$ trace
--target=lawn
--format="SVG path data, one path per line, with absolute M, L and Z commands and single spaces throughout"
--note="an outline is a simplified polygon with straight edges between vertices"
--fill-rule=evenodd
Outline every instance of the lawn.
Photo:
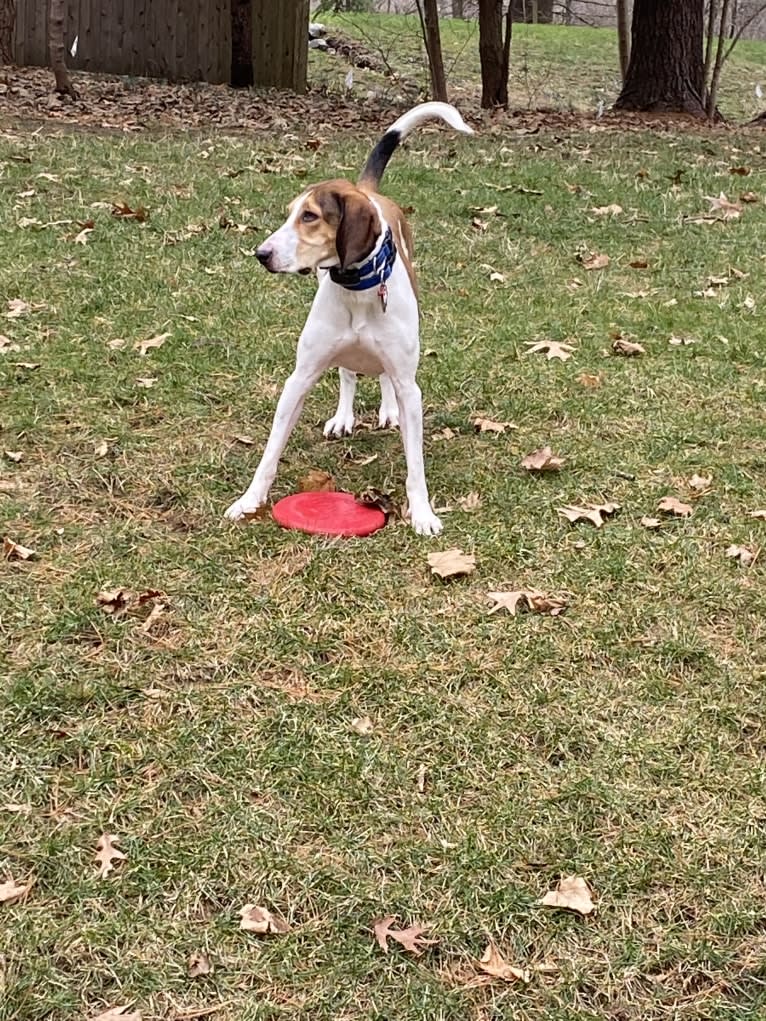
M 766 662 L 765 520 L 750 515 L 766 507 L 765 160 L 761 134 L 590 129 L 518 131 L 500 122 L 467 139 L 429 128 L 393 158 L 383 190 L 411 210 L 421 282 L 426 453 L 430 490 L 446 524 L 439 539 L 423 540 L 397 520 L 368 540 L 333 541 L 280 530 L 271 520 L 231 527 L 220 516 L 250 480 L 315 286 L 310 279 L 268 277 L 252 256 L 258 240 L 280 223 L 283 206 L 310 180 L 358 172 L 374 139 L 315 122 L 274 135 L 176 134 L 126 137 L 5 127 L 0 142 L 0 532 L 37 553 L 1 561 L 0 881 L 34 882 L 25 898 L 0 905 L 0 1021 L 78 1021 L 120 1004 L 153 1019 L 379 1021 L 756 1021 L 766 1014 L 764 729 Z M 339 489 L 379 488 L 404 498 L 404 466 L 398 433 L 374 429 L 377 391 L 368 381 L 360 389 L 361 428 L 351 440 L 324 441 L 320 425 L 333 412 L 338 383 L 329 377 L 312 394 L 280 468 L 273 496 L 288 495 L 311 468 L 331 472 Z M 487 592 L 534 588 L 567 601 L 562 615 L 491 612 Z M 372 924 L 388 914 L 439 941 L 417 957 L 375 944 Z M 538 902 L 569 874 L 588 882 L 596 909 L 585 918 Z M 453 546 L 476 556 L 474 573 L 444 582 L 431 574 L 426 555 Z M 239 929 L 244 904 L 264 905 L 289 923 L 289 933 L 262 936 Z M 529 981 L 491 981 L 474 966 L 490 941 Z M 621 506 L 601 527 L 565 521 L 558 507 L 610 500 Z M 95 601 L 101 590 L 162 593 L 134 612 L 113 616 Z M 548 443 L 566 461 L 558 472 L 535 476 L 519 466 L 524 455 Z M 106 831 L 127 857 L 100 879 L 95 846 Z M 573 347 L 566 361 L 527 351 L 545 339 Z M 692 507 L 686 518 L 656 512 L 666 495 Z M 148 220 L 112 216 L 113 202 L 148 209 Z M 628 358 L 612 352 L 616 339 L 640 343 L 644 353 Z M 503 433 L 475 432 L 477 415 L 508 424 Z M 707 197 L 724 192 L 738 209 L 711 211 Z M 732 544 L 757 554 L 748 567 L 726 555 Z M 189 960 L 207 956 L 213 972 L 191 978 Z M 142 356 L 136 345 L 165 333 L 165 341 Z M 604 269 L 587 269 L 591 255 L 608 255 Z

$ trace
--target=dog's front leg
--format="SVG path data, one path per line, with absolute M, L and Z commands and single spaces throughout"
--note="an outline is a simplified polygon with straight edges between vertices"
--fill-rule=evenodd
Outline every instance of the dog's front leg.
M 269 438 L 254 477 L 246 492 L 227 509 L 224 516 L 233 521 L 241 520 L 267 502 L 269 491 L 275 477 L 282 452 L 300 416 L 306 395 L 315 384 L 321 374 L 321 370 L 305 368 L 298 366 L 286 382 L 277 406 Z
M 399 409 L 399 421 L 407 467 L 406 487 L 412 526 L 418 534 L 429 535 L 438 535 L 442 530 L 442 524 L 431 508 L 426 483 L 423 453 L 423 430 L 421 390 L 414 379 L 400 379 L 393 377 L 392 381 Z
M 323 432 L 325 437 L 333 436 L 338 437 L 352 434 L 354 426 L 354 400 L 356 388 L 356 373 L 342 367 L 339 369 L 340 387 L 339 402 L 335 415 L 325 423 Z

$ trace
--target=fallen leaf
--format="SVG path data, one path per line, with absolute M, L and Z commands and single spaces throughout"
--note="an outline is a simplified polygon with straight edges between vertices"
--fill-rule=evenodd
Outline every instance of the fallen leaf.
M 300 492 L 331 492 L 335 491 L 335 483 L 332 475 L 325 471 L 317 469 L 311 469 L 308 473 L 299 480 L 298 487 Z
M 255 444 L 255 439 L 248 434 L 235 434 L 233 437 L 234 440 L 239 443 L 247 446 L 251 446 Z
M 525 607 L 531 612 L 556 616 L 560 615 L 567 606 L 567 602 L 564 598 L 548 596 L 537 590 L 525 590 L 492 592 L 487 593 L 487 598 L 495 603 L 488 612 L 491 614 L 503 609 L 507 610 L 511 615 L 515 616 L 519 610 Z
M 747 204 L 757 203 L 760 200 L 757 194 L 751 191 L 743 192 L 739 197 L 740 201 Z
M 361 736 L 369 736 L 374 730 L 374 723 L 368 715 L 363 717 L 355 718 L 351 723 L 351 727 L 355 732 Z
M 636 342 L 632 342 L 624 338 L 619 338 L 612 343 L 612 350 L 617 354 L 628 357 L 641 355 L 645 353 L 644 347 L 640 344 Z
M 103 879 L 114 869 L 113 861 L 125 860 L 127 856 L 115 846 L 119 839 L 108 834 L 103 833 L 97 842 L 95 858 L 99 865 L 99 877 Z
M 3 455 L 9 460 L 15 463 L 20 463 L 23 459 L 23 451 L 16 451 L 6 450 Z
M 607 502 L 602 504 L 589 504 L 584 507 L 573 505 L 568 505 L 557 509 L 558 513 L 574 524 L 582 519 L 589 521 L 597 528 L 601 528 L 604 522 L 604 518 L 613 515 L 621 506 L 614 502 Z
M 421 936 L 428 928 L 417 925 L 413 925 L 403 930 L 391 929 L 391 923 L 395 921 L 395 916 L 387 916 L 374 922 L 373 930 L 377 941 L 383 952 L 388 952 L 388 938 L 392 939 L 397 942 L 406 950 L 417 956 L 423 953 L 423 948 L 439 943 L 437 939 L 425 939 Z
M 477 217 L 473 217 L 471 222 L 471 226 L 476 230 L 482 233 L 486 232 L 488 228 L 488 223 L 482 220 Z
M 737 219 L 741 214 L 741 206 L 735 203 L 730 202 L 724 192 L 720 192 L 719 197 L 705 196 L 710 205 L 710 212 L 721 213 L 720 219 L 726 220 Z
M 472 492 L 464 497 L 458 498 L 457 503 L 460 509 L 466 512 L 470 512 L 479 509 L 482 505 L 482 500 L 478 493 Z
M 140 629 L 142 633 L 149 634 L 155 625 L 163 615 L 167 608 L 162 602 L 156 602 L 153 605 L 146 619 Z
M 628 263 L 629 267 L 635 269 L 647 269 L 649 265 L 648 261 L 644 259 L 634 259 Z
M 752 565 L 757 558 L 757 552 L 747 547 L 738 545 L 730 545 L 726 551 L 726 556 L 737 560 L 741 566 L 748 567 Z
M 111 212 L 114 217 L 127 219 L 129 218 L 134 219 L 138 222 L 144 222 L 148 219 L 149 213 L 147 209 L 142 206 L 138 206 L 135 210 L 125 203 L 113 203 Z
M 31 888 L 32 883 L 18 884 L 12 879 L 0 884 L 0 904 L 10 904 L 24 897 Z
M 576 377 L 576 381 L 582 385 L 589 388 L 598 388 L 602 385 L 603 379 L 602 374 L 595 374 L 581 373 Z
M 693 513 L 693 509 L 691 505 L 679 501 L 676 497 L 670 496 L 666 496 L 660 500 L 657 506 L 657 510 L 672 515 L 683 517 L 688 517 Z
M 7 302 L 7 310 L 5 314 L 7 319 L 16 319 L 28 313 L 33 308 L 30 304 L 20 299 L 9 299 Z
M 756 509 L 758 510 L 751 511 L 749 516 L 756 519 L 761 519 L 766 520 L 766 509 Z
M 732 175 L 745 176 L 749 176 L 751 172 L 751 168 L 744 166 L 734 166 L 729 168 L 729 173 Z
M 95 600 L 96 605 L 106 613 L 116 618 L 126 613 L 134 614 L 145 609 L 151 610 L 151 606 L 157 598 L 164 594 L 159 590 L 150 589 L 139 592 L 135 592 L 123 587 L 117 587 L 112 589 L 102 590 L 97 593 Z
M 204 952 L 196 952 L 190 956 L 187 968 L 187 973 L 190 978 L 194 978 L 206 975 L 212 974 L 214 970 L 209 958 Z
M 489 943 L 481 959 L 475 962 L 477 968 L 487 974 L 507 982 L 521 981 L 525 983 L 530 982 L 530 971 L 520 969 L 508 964 L 501 955 L 493 943 Z
M 94 229 L 95 228 L 86 226 L 74 237 L 74 243 L 83 245 L 87 244 L 89 235 L 93 233 Z
M 688 487 L 697 493 L 701 493 L 708 489 L 712 483 L 712 476 L 706 477 L 701 476 L 695 473 L 687 482 Z
M 672 346 L 688 346 L 697 343 L 696 339 L 690 337 L 671 335 L 668 342 Z
M 575 347 L 566 343 L 554 341 L 542 341 L 529 345 L 525 354 L 541 352 L 546 352 L 547 361 L 557 357 L 563 361 L 568 360 L 576 349 Z
M 565 459 L 554 455 L 550 446 L 544 446 L 525 456 L 520 462 L 522 467 L 531 472 L 535 472 L 558 471 L 565 463 Z
M 116 338 L 107 342 L 107 347 L 112 350 L 116 350 L 124 348 L 126 345 L 126 341 L 121 338 Z
M 119 1007 L 113 1007 L 93 1018 L 92 1021 L 143 1021 L 140 1012 L 134 1011 L 129 1012 L 131 1005 L 130 1004 Z
M 136 382 L 136 385 L 140 388 L 152 388 L 159 380 L 155 377 L 139 377 Z
M 107 440 L 101 440 L 94 448 L 94 456 L 97 458 L 101 458 L 107 455 L 109 449 Z
M 20 346 L 10 340 L 7 336 L 0 334 L 0 354 L 5 354 L 14 353 L 20 351 Z
M 651 530 L 661 528 L 661 520 L 655 517 L 643 516 L 640 520 L 640 524 L 644 527 Z
M 424 764 L 420 764 L 417 774 L 416 783 L 416 787 L 417 793 L 421 795 L 425 793 L 426 784 L 427 768 Z
M 149 350 L 160 348 L 172 334 L 169 331 L 145 340 L 135 342 L 133 346 L 134 350 L 138 350 L 141 356 L 146 356 Z
M 375 487 L 368 487 L 356 497 L 357 502 L 365 506 L 376 508 L 388 516 L 397 514 L 397 508 L 392 495 Z
M 589 887 L 583 878 L 575 876 L 568 876 L 561 879 L 556 889 L 548 892 L 540 901 L 542 905 L 555 908 L 561 908 L 574 911 L 582 915 L 589 915 L 594 909 Z
M 12 540 L 6 536 L 3 539 L 3 555 L 6 560 L 17 559 L 27 561 L 36 555 L 35 550 L 24 546 Z
M 609 256 L 603 253 L 592 253 L 587 256 L 578 258 L 585 270 L 589 271 L 600 270 L 608 266 L 610 261 Z
M 505 283 L 505 276 L 501 273 L 494 271 L 490 273 L 490 282 L 494 282 Z
M 455 438 L 459 434 L 449 427 L 444 427 L 442 430 L 433 434 L 433 439 L 441 439 L 450 440 Z
M 600 207 L 592 207 L 591 212 L 597 216 L 615 216 L 620 214 L 623 212 L 623 208 L 619 204 L 614 203 Z
M 261 935 L 272 934 L 285 934 L 290 931 L 290 927 L 286 920 L 273 914 L 268 908 L 247 904 L 239 912 L 241 916 L 240 929 Z
M 491 432 L 501 434 L 505 432 L 507 428 L 517 428 L 512 422 L 498 422 L 487 418 L 477 417 L 472 420 L 473 427 L 480 433 Z
M 755 309 L 756 305 L 755 299 L 751 295 L 747 295 L 744 299 L 742 303 L 742 307 L 746 308 L 747 310 L 752 311 Z
M 445 551 L 428 554 L 427 559 L 433 573 L 438 575 L 442 578 L 448 578 L 454 576 L 471 574 L 475 569 L 476 559 L 474 555 L 464 554 L 462 550 L 457 548 L 452 548 Z

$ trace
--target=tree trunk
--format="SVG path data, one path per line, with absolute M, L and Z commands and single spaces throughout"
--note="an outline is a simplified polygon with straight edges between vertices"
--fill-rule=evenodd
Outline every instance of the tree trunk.
M 452 13 L 452 17 L 458 19 L 464 19 L 464 0 L 452 0 L 451 7 Z
M 432 98 L 437 101 L 448 102 L 447 90 L 440 37 L 438 0 L 422 0 L 418 0 L 418 12 L 420 16 L 422 30 L 427 53 Z
M 510 0 L 512 7 L 512 17 L 514 22 L 539 23 L 552 23 L 553 17 L 554 0 Z
M 706 111 L 710 119 L 715 119 L 717 110 L 717 97 L 721 73 L 725 56 L 725 42 L 730 11 L 730 0 L 722 0 L 718 40 L 715 60 L 706 99 Z
M 252 41 L 254 84 L 263 87 L 270 87 L 302 93 L 306 91 L 307 79 L 309 0 L 281 0 L 277 3 L 272 0 L 252 0 Z
M 482 88 L 481 107 L 487 109 L 508 106 L 508 80 L 513 13 L 513 7 L 510 2 L 506 11 L 505 24 L 505 38 L 503 34 L 503 0 L 479 0 L 479 48 L 482 78 Z
M 15 17 L 15 0 L 0 0 L 0 64 L 12 64 L 14 60 L 14 39 Z
M 616 5 L 618 37 L 618 44 L 621 78 L 624 83 L 627 74 L 630 57 L 630 24 L 628 12 L 628 0 L 617 0 Z
M 632 25 L 632 44 L 630 61 L 622 90 L 615 104 L 615 109 L 655 112 L 676 112 L 705 117 L 703 47 L 703 14 L 704 0 L 635 0 Z
M 66 0 L 50 0 L 48 27 L 48 44 L 50 65 L 55 77 L 55 90 L 59 93 L 68 95 L 77 100 L 78 96 L 72 85 L 68 69 L 66 65 L 66 55 L 65 32 L 67 9 Z
M 253 71 L 252 0 L 231 0 L 231 38 L 232 54 L 230 80 L 232 86 L 245 88 L 253 85 L 254 80 Z

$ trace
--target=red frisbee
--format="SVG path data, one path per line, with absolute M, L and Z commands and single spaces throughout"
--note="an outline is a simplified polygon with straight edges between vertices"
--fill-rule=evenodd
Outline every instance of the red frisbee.
M 313 534 L 322 534 L 340 536 L 368 536 L 385 525 L 387 517 L 380 509 L 359 504 L 351 493 L 334 492 L 302 492 L 287 497 L 272 505 L 272 516 L 280 526 Z

